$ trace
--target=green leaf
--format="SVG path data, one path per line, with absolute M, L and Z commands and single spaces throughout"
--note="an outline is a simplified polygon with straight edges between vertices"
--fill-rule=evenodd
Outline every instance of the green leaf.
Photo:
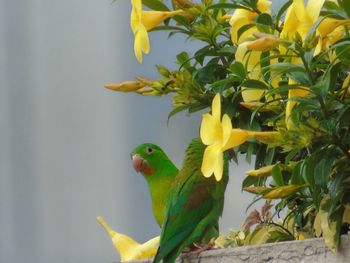
M 278 186 L 283 186 L 284 184 L 284 182 L 280 166 L 281 165 L 277 164 L 272 168 L 272 176 L 277 187 Z
M 229 78 L 225 78 L 227 79 L 222 79 L 215 82 L 211 85 L 211 90 L 215 91 L 217 94 L 217 92 L 221 92 L 233 86 L 234 80 L 235 79 Z
M 171 118 L 178 113 L 185 110 L 189 109 L 190 105 L 183 105 L 178 107 L 177 107 L 172 110 L 168 115 L 167 124 L 168 125 Z
M 267 151 L 265 158 L 265 164 L 268 165 L 272 164 L 276 151 L 276 148 L 268 148 Z
M 325 203 L 328 202 L 329 198 L 330 197 L 326 196 L 322 199 L 321 205 L 322 204 L 320 209 L 317 214 L 314 223 L 314 227 L 316 236 L 322 235 L 326 244 L 333 252 L 337 252 L 339 248 L 340 242 L 340 231 L 343 213 L 343 209 L 339 209 L 336 216 L 331 219 L 329 214 L 325 207 Z
M 255 149 L 255 148 L 254 144 L 249 144 L 248 149 L 246 155 L 246 162 L 250 164 L 251 163 L 252 155 Z
M 272 18 L 269 14 L 265 13 L 262 13 L 256 17 L 256 21 L 257 23 L 262 25 L 271 26 L 273 23 Z
M 229 69 L 233 75 L 238 77 L 238 78 L 242 80 L 246 78 L 246 72 L 245 68 L 243 64 L 237 61 L 236 61 L 231 64 Z
M 216 57 L 209 61 L 207 65 L 197 70 L 198 71 L 194 74 L 193 74 L 196 81 L 201 85 L 211 84 L 218 80 L 219 79 L 223 79 L 224 77 L 224 73 L 226 77 L 226 72 L 222 66 L 218 64 L 219 59 L 220 58 Z
M 242 34 L 249 29 L 257 25 L 253 24 L 248 24 L 246 25 L 245 25 L 239 28 L 239 30 L 237 32 L 237 39 L 239 40 Z
M 305 184 L 304 177 L 303 179 L 302 172 L 302 162 L 298 162 L 294 167 L 293 169 L 290 183 L 292 184 L 299 185 Z
M 342 40 L 338 42 L 332 47 L 336 47 L 336 52 L 337 58 L 341 60 L 342 62 L 346 64 L 350 64 L 350 47 L 349 40 Z
M 224 47 L 218 50 L 217 53 L 222 55 L 231 56 L 235 54 L 236 48 L 232 46 L 233 47 Z
M 160 11 L 169 11 L 169 9 L 165 4 L 158 0 L 142 0 L 142 3 L 146 6 L 153 10 Z
M 268 89 L 268 87 L 264 82 L 253 79 L 247 79 L 249 80 L 245 80 L 241 85 L 242 87 L 258 89 Z
M 184 52 L 182 52 L 177 55 L 177 60 L 179 65 L 184 68 L 187 69 L 191 66 L 190 62 L 190 58 L 188 53 Z
M 237 4 L 233 3 L 217 3 L 219 4 L 214 4 L 208 7 L 208 9 L 231 9 L 229 10 L 236 9 L 244 9 L 249 10 L 249 8 L 242 5 Z
M 295 239 L 281 226 L 263 223 L 261 223 L 255 227 L 254 231 L 252 232 L 247 236 L 245 240 L 244 245 L 255 245 L 268 243 L 286 241 Z
M 286 2 L 279 10 L 276 16 L 276 19 L 275 19 L 277 22 L 281 20 L 281 18 L 283 15 L 293 2 L 294 1 L 290 0 Z
M 346 13 L 349 18 L 350 16 L 350 0 L 339 0 L 338 2 L 339 4 L 343 9 Z
M 248 186 L 256 185 L 258 183 L 259 179 L 259 178 L 252 176 L 246 176 L 242 183 L 242 189 L 245 188 L 250 187 Z
M 286 164 L 290 162 L 299 152 L 301 150 L 297 149 L 293 149 L 295 150 L 290 151 L 286 157 L 285 160 Z
M 334 156 L 333 159 L 331 156 L 327 156 L 327 158 L 318 161 L 318 162 L 315 167 L 314 173 L 315 183 L 317 185 L 323 188 L 327 188 L 327 184 L 329 180 L 333 165 L 334 160 Z
M 196 51 L 194 57 L 197 62 L 202 65 L 203 65 L 204 58 L 207 56 L 210 56 L 215 54 L 215 50 L 212 50 L 212 46 L 210 45 L 208 45 Z
M 341 63 L 339 62 L 340 63 L 333 64 L 329 66 L 327 70 L 324 74 L 321 82 L 319 82 L 317 86 L 320 90 L 322 95 L 326 95 L 329 91 L 332 92 L 333 92 L 336 87 L 337 80 L 338 76 L 341 72 Z

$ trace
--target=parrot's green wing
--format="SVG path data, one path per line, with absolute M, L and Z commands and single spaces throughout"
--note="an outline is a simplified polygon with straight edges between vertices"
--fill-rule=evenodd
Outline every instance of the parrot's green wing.
M 194 139 L 191 143 L 187 150 L 183 169 L 179 173 L 176 178 L 169 193 L 166 203 L 166 213 L 161 235 L 160 246 L 154 261 L 159 263 L 162 258 L 164 262 L 169 263 L 174 262 L 176 258 L 184 248 L 196 242 L 200 241 L 207 231 L 216 226 L 223 209 L 224 198 L 224 194 L 228 179 L 228 174 L 227 159 L 225 162 L 224 175 L 221 181 L 217 182 L 214 177 L 206 178 L 202 175 L 200 168 L 205 147 L 199 139 Z

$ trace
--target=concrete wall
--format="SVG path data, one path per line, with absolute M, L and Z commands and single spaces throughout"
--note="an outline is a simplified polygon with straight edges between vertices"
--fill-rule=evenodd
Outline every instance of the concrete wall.
M 339 253 L 332 253 L 321 238 L 300 241 L 282 242 L 271 244 L 248 246 L 226 249 L 220 249 L 204 252 L 197 257 L 189 258 L 184 256 L 176 261 L 179 263 L 226 263 L 232 262 L 237 263 L 260 263 L 264 262 L 275 263 L 310 263 L 314 262 L 321 263 L 335 263 L 350 262 L 350 235 L 341 237 L 341 248 Z M 150 262 L 152 261 L 144 261 L 144 263 Z

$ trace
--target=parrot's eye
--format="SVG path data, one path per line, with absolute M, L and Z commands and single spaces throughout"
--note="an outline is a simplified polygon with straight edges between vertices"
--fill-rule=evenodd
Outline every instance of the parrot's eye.
M 147 147 L 146 150 L 147 153 L 149 154 L 153 153 L 153 148 L 149 147 Z

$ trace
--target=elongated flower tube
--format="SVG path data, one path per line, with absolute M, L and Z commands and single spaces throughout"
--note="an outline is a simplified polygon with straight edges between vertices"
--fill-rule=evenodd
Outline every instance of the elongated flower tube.
M 130 237 L 119 233 L 111 229 L 107 223 L 103 219 L 100 215 L 97 219 L 98 221 L 106 231 L 111 238 L 113 244 L 115 248 L 119 253 L 121 258 L 121 262 L 133 261 L 146 259 L 154 257 L 157 251 L 159 244 L 159 236 L 156 237 L 142 244 L 137 242 Z
M 142 0 L 131 0 L 132 5 L 132 9 L 130 19 L 130 23 L 132 30 L 134 34 L 135 41 L 134 42 L 134 49 L 135 55 L 138 61 L 142 64 L 142 53 L 148 54 L 150 50 L 150 45 L 147 31 L 148 31 L 158 26 L 166 19 L 184 12 L 182 10 L 168 11 L 142 11 Z

